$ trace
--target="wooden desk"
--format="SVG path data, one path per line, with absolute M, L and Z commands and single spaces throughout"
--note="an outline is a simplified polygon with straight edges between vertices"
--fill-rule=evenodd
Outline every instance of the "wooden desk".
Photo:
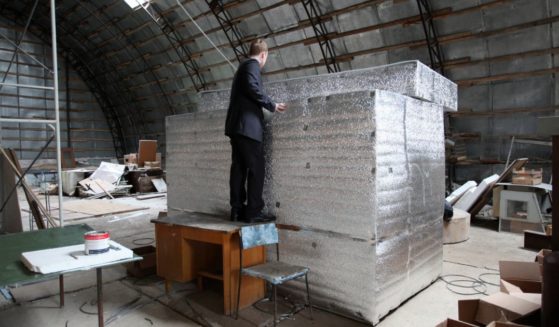
M 155 224 L 157 264 L 157 274 L 166 280 L 166 286 L 171 281 L 188 282 L 202 276 L 222 281 L 223 285 L 224 313 L 229 316 L 236 307 L 237 297 L 239 266 L 239 236 L 238 232 L 243 223 L 236 223 L 220 219 L 215 216 L 197 213 L 183 213 L 176 216 L 167 217 L 151 220 Z M 265 281 L 245 276 L 243 276 L 240 308 L 248 307 L 265 295 Z M 243 251 L 243 267 L 266 262 L 265 247 L 257 247 Z

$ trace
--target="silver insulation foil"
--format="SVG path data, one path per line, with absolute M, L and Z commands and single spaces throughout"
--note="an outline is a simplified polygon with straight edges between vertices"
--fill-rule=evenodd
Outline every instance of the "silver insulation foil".
M 337 88 L 333 95 L 321 90 L 320 96 L 293 98 L 288 102 L 289 108 L 284 114 L 274 114 L 266 127 L 265 146 L 267 166 L 264 196 L 267 211 L 277 216 L 277 223 L 295 226 L 294 230 L 280 230 L 281 261 L 310 267 L 309 281 L 314 302 L 345 314 L 349 314 L 375 324 L 391 310 L 436 279 L 442 271 L 442 207 L 444 196 L 444 154 L 443 105 L 387 91 L 368 89 L 364 87 L 365 91 L 347 92 Z M 215 108 L 215 99 L 202 104 L 208 111 L 167 117 L 167 168 L 169 189 L 168 198 L 169 210 L 188 210 L 219 214 L 230 212 L 228 183 L 231 158 L 229 140 L 223 134 L 226 110 Z M 298 281 L 287 286 L 295 293 L 302 292 L 304 285 Z M 303 86 L 298 79 L 281 85 L 297 84 L 285 88 L 292 91 Z M 275 97 L 282 100 L 293 95 L 282 94 Z M 345 79 L 351 79 L 348 71 Z
M 438 104 L 444 107 L 446 111 L 457 111 L 458 92 L 456 84 L 428 67 L 419 61 L 407 61 L 375 67 L 330 74 L 317 75 L 265 83 L 265 89 L 270 96 L 278 101 L 283 102 L 319 96 L 325 96 L 336 93 L 378 89 L 394 92 Z M 228 105 L 230 90 L 211 91 L 201 93 L 198 107 L 199 111 L 226 109 Z

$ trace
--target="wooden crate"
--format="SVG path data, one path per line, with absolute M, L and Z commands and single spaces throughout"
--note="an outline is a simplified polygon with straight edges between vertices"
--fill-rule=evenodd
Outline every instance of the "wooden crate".
M 530 185 L 534 185 L 542 183 L 542 179 L 543 169 L 537 169 L 527 170 L 523 168 L 522 169 L 513 171 L 512 183 L 515 184 Z

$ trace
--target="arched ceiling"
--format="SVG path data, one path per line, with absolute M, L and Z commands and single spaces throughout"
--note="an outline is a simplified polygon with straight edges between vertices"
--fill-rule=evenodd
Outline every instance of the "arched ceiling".
M 270 54 L 264 77 L 269 80 L 280 79 L 374 66 L 402 60 L 417 59 L 430 64 L 423 27 L 416 0 L 223 0 L 155 0 L 146 8 L 133 9 L 122 0 L 57 0 L 56 4 L 58 45 L 99 99 L 113 132 L 116 147 L 124 151 L 134 151 L 139 138 L 155 138 L 164 142 L 164 116 L 195 110 L 196 91 L 228 88 L 240 55 L 250 41 L 258 37 L 266 38 L 270 46 Z M 473 0 L 453 1 L 431 0 L 432 14 L 438 30 L 449 78 L 467 80 L 492 74 L 482 69 L 480 74 L 473 74 L 468 64 L 489 59 L 488 38 L 536 26 L 549 26 L 558 20 L 553 13 L 558 10 L 547 0 L 523 1 L 497 0 L 483 1 Z M 0 14 L 24 25 L 36 0 L 0 1 Z M 31 23 L 30 31 L 48 41 L 50 32 L 49 1 L 42 0 L 39 4 Z M 502 16 L 504 12 L 519 16 L 509 22 Z M 552 43 L 542 50 L 554 49 Z

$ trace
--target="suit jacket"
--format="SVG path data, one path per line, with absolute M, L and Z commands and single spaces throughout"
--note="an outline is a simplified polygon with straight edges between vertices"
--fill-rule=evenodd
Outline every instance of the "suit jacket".
M 257 141 L 261 142 L 263 138 L 264 119 L 262 107 L 274 113 L 276 104 L 268 97 L 263 89 L 259 64 L 256 59 L 251 58 L 240 64 L 234 77 L 231 90 L 230 101 L 227 114 L 225 126 L 225 135 L 232 137 L 236 135 L 241 135 Z

